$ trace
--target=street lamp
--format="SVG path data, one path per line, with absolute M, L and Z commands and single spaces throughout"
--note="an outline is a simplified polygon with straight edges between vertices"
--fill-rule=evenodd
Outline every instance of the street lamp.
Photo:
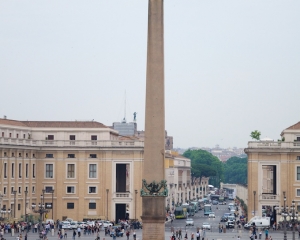
M 293 230 L 293 232 L 292 239 L 295 240 L 295 225 L 298 221 L 298 212 L 296 212 L 295 202 L 293 199 L 292 204 L 292 205 L 290 209 L 291 210 L 289 214 L 292 220 L 291 219 Z M 296 218 L 297 220 L 294 219 Z
M 255 216 L 255 201 L 256 191 L 253 191 L 254 197 L 254 218 Z
M 106 220 L 108 220 L 108 195 L 109 189 L 106 189 L 107 201 L 107 209 Z
M 16 218 L 16 195 L 17 191 L 15 190 L 13 191 L 14 197 L 14 218 Z
M 52 207 L 51 205 L 52 209 L 52 221 L 54 219 L 53 216 L 53 200 L 54 194 L 54 190 L 53 188 L 50 192 L 52 195 Z
M 26 230 L 27 228 L 27 233 L 28 231 L 27 216 L 27 197 L 28 191 L 26 190 L 24 191 L 25 195 L 25 221 L 27 225 Z
M 42 203 L 39 203 L 38 207 L 40 208 L 36 209 L 34 208 L 36 208 L 36 204 L 34 203 L 32 203 L 32 209 L 35 213 L 39 213 L 40 214 L 39 223 L 39 231 L 42 231 L 42 222 L 43 214 L 48 212 L 50 211 L 46 209 L 44 203 L 44 195 L 45 191 L 43 188 L 42 193 L 44 193 L 40 196 L 41 202 Z
M 286 206 L 286 201 L 285 190 L 283 193 L 284 207 L 283 205 L 280 209 L 280 207 L 276 207 L 275 209 L 280 211 L 279 214 L 280 215 L 284 218 L 284 240 L 287 240 L 286 224 L 286 218 L 289 214 L 288 213 L 288 206 Z
M 135 190 L 135 221 L 137 219 L 136 216 L 137 203 L 136 199 L 138 191 L 139 190 Z

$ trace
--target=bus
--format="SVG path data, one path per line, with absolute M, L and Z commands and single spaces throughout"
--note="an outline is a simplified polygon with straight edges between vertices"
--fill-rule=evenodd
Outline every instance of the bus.
M 189 204 L 192 205 L 194 208 L 195 213 L 197 213 L 199 209 L 198 202 L 197 201 L 193 201 Z
M 204 207 L 204 215 L 210 215 L 208 214 L 212 212 L 211 205 L 211 204 L 205 204 Z
M 185 219 L 187 214 L 186 213 L 186 208 L 184 208 L 181 206 L 177 207 L 175 209 L 174 216 L 175 214 L 175 219 Z
M 202 210 L 203 209 L 205 204 L 203 199 L 199 199 L 198 202 L 199 210 Z
M 183 209 L 186 209 L 187 217 L 190 216 L 194 216 L 195 213 L 194 206 L 190 204 L 186 203 L 182 205 Z

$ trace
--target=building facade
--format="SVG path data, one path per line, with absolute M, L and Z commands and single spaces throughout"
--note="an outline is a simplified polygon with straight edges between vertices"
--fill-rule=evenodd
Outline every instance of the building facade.
M 282 139 L 277 141 L 267 139 L 260 141 L 253 141 L 248 143 L 248 148 L 245 149 L 245 152 L 248 156 L 248 218 L 250 218 L 254 215 L 260 216 L 267 215 L 273 217 L 274 221 L 281 221 L 276 216 L 275 206 L 284 206 L 283 202 L 284 194 L 286 197 L 286 204 L 290 206 L 293 200 L 295 201 L 299 212 L 300 200 L 300 121 L 292 126 L 282 131 L 281 135 Z
M 2 199 L 1 204 L 1 216 L 7 218 L 20 218 L 26 214 L 34 215 L 31 206 L 44 202 L 49 211 L 43 218 L 62 219 L 68 217 L 76 220 L 89 219 L 107 219 L 111 220 L 140 218 L 142 207 L 139 191 L 142 181 L 143 157 L 143 142 L 136 139 L 119 138 L 118 132 L 98 122 L 90 121 L 55 122 L 47 121 L 19 121 L 0 118 L 0 187 Z

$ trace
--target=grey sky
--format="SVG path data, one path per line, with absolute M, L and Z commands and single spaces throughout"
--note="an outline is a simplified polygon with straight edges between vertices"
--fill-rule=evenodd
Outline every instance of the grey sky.
M 267 136 L 277 140 L 281 131 L 300 120 L 299 110 L 300 62 L 300 1 L 280 1 L 202 0 L 165 0 L 165 73 L 166 127 L 168 134 L 174 136 L 174 147 L 211 146 L 219 144 L 223 147 L 245 147 L 251 131 L 256 129 L 262 131 L 262 138 Z M 89 120 L 94 119 L 107 125 L 122 119 L 124 114 L 124 96 L 127 91 L 127 121 L 132 120 L 134 111 L 138 112 L 137 121 L 139 130 L 144 129 L 147 23 L 148 0 L 52 1 L 8 1 L 0 0 L 0 79 L 1 83 L 0 106 L 0 115 L 7 115 L 9 119 L 28 120 Z

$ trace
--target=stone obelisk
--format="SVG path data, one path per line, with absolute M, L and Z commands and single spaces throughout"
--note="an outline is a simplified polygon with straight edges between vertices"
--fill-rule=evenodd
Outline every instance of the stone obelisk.
M 166 185 L 164 181 L 165 177 L 164 152 L 165 150 L 165 128 L 164 93 L 164 37 L 163 0 L 149 0 L 148 13 L 148 31 L 147 54 L 146 98 L 145 121 L 144 163 L 143 176 L 143 190 L 141 191 L 143 207 L 142 211 L 143 231 L 143 240 L 153 239 L 160 240 L 164 240 L 165 232 L 165 197 L 167 193 Z

